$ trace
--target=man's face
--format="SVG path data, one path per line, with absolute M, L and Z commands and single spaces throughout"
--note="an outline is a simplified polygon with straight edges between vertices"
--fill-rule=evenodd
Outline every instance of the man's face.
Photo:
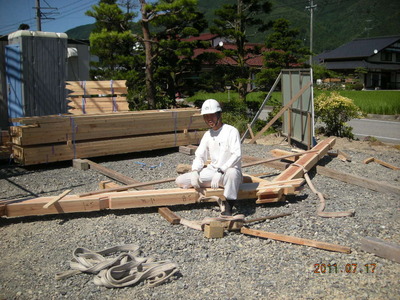
M 203 115 L 204 120 L 205 122 L 210 128 L 214 129 L 218 129 L 219 123 L 218 114 L 216 113 L 212 113 L 214 114 L 207 114 Z

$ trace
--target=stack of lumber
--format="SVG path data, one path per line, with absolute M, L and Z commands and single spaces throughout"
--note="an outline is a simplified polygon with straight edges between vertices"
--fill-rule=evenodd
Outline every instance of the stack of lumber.
M 16 118 L 12 120 L 25 125 L 10 127 L 13 154 L 16 161 L 24 165 L 29 165 L 68 160 L 76 158 L 85 158 L 175 147 L 183 145 L 198 144 L 204 132 L 205 125 L 198 109 L 173 109 L 169 110 L 154 110 L 92 115 L 58 115 L 35 117 Z
M 66 81 L 66 87 L 68 94 L 67 101 L 69 101 L 68 105 L 69 107 L 68 112 L 75 115 L 86 114 L 93 114 L 129 111 L 129 105 L 126 99 L 127 91 L 126 80 L 112 80 L 108 81 Z

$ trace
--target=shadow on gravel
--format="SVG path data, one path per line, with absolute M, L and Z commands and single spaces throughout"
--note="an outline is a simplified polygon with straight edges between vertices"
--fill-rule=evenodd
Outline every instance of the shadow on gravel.
M 4 179 L 10 177 L 24 175 L 31 173 L 40 172 L 44 172 L 46 171 L 72 167 L 72 160 L 67 160 L 69 161 L 56 162 L 34 165 L 26 166 L 22 166 L 18 164 L 14 163 L 8 163 L 4 161 L 0 161 L 0 179 Z M 136 159 L 143 158 L 164 156 L 176 153 L 178 148 L 174 146 L 174 148 L 163 149 L 122 154 L 115 155 L 103 156 L 91 158 L 86 158 L 92 161 L 98 163 L 114 162 L 119 161 Z

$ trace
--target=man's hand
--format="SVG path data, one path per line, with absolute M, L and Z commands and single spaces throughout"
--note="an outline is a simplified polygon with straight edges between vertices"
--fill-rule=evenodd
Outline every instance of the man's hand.
M 200 183 L 202 183 L 201 178 L 200 180 L 199 172 L 197 171 L 192 171 L 191 174 L 191 184 L 195 189 L 199 189 L 200 187 Z
M 211 183 L 211 188 L 215 189 L 219 188 L 219 184 L 222 176 L 222 174 L 218 172 L 216 172 L 213 177 Z

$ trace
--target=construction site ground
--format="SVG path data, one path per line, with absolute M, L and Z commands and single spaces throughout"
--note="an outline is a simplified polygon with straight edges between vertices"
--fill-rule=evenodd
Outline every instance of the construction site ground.
M 180 225 L 171 225 L 157 212 L 157 208 L 145 208 L 0 219 L 0 250 L 2 257 L 0 264 L 0 299 L 267 299 L 397 299 L 400 292 L 400 263 L 361 250 L 361 240 L 367 236 L 400 245 L 399 195 L 389 191 L 376 191 L 323 176 L 312 170 L 310 176 L 315 188 L 326 196 L 326 212 L 355 210 L 354 217 L 322 218 L 315 214 L 320 201 L 307 185 L 298 195 L 288 196 L 282 202 L 259 205 L 253 200 L 240 200 L 234 211 L 249 219 L 286 213 L 291 215 L 272 220 L 247 224 L 250 228 L 350 247 L 351 253 L 332 252 L 307 246 L 249 236 L 236 232 L 226 232 L 223 238 L 207 239 L 202 232 Z M 159 287 L 150 287 L 144 282 L 131 287 L 110 289 L 95 285 L 91 274 L 79 274 L 63 280 L 54 279 L 57 272 L 68 270 L 73 250 L 78 247 L 98 250 L 131 243 L 137 244 L 146 256 L 153 256 L 158 260 L 170 260 L 178 264 L 179 272 Z M 12 200 L 58 195 L 69 188 L 75 194 L 98 190 L 99 182 L 111 179 L 93 170 L 80 170 L 73 168 L 71 160 L 66 162 L 23 167 L 3 161 L 0 170 L 0 203 L 6 203 Z M 346 153 L 351 159 L 347 162 L 332 156 L 325 156 L 318 164 L 334 170 L 399 187 L 399 172 L 374 162 L 363 164 L 364 159 L 373 157 L 394 166 L 400 167 L 400 151 L 395 146 L 365 141 L 353 141 L 337 138 L 333 149 Z M 175 177 L 177 164 L 190 164 L 194 156 L 179 153 L 176 147 L 170 149 L 94 158 L 97 163 L 142 182 Z M 243 144 L 243 154 L 260 158 L 269 158 L 273 149 L 292 150 L 282 137 L 271 135 L 257 141 L 257 144 Z M 214 202 L 187 205 L 171 206 L 171 210 L 184 219 L 198 220 L 219 215 L 219 208 Z M 282 171 L 260 165 L 243 169 L 246 174 L 264 174 L 263 178 L 271 180 Z M 173 181 L 154 186 L 159 189 L 176 187 Z

